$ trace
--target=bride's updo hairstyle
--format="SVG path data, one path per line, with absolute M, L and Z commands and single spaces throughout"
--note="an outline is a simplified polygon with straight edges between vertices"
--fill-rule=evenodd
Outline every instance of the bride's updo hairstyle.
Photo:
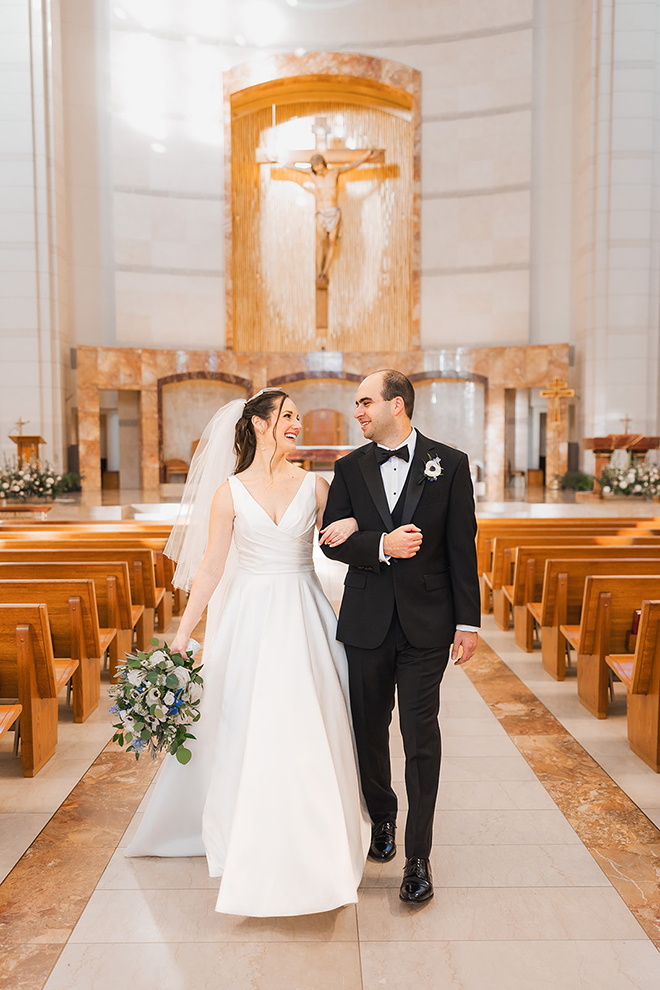
M 262 391 L 246 402 L 241 418 L 237 422 L 235 432 L 234 450 L 237 458 L 235 470 L 235 474 L 239 474 L 248 468 L 254 460 L 257 442 L 257 438 L 252 420 L 255 416 L 265 421 L 269 420 L 273 413 L 277 410 L 277 417 L 272 427 L 273 433 L 280 417 L 283 404 L 289 394 L 278 388 L 270 388 Z

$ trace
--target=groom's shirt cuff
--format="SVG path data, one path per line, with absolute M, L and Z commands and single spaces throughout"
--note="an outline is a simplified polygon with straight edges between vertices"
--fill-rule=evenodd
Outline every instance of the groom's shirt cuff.
M 475 632 L 478 633 L 481 628 L 472 626 L 469 625 L 459 624 L 456 626 L 456 630 L 471 632 Z
M 391 560 L 391 557 L 386 555 L 383 548 L 384 544 L 384 538 L 386 534 L 382 533 L 380 538 L 379 545 L 379 560 L 381 563 L 385 563 L 389 564 Z

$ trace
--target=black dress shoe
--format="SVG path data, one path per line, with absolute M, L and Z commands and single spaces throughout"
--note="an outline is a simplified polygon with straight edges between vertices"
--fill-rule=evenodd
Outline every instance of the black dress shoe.
M 396 854 L 396 846 L 395 839 L 396 823 L 393 821 L 386 821 L 372 827 L 372 836 L 371 843 L 368 855 L 371 860 L 378 862 L 389 862 Z
M 400 899 L 407 902 L 418 903 L 423 902 L 431 898 L 434 893 L 429 859 L 411 857 L 406 860 L 403 879 L 400 889 Z

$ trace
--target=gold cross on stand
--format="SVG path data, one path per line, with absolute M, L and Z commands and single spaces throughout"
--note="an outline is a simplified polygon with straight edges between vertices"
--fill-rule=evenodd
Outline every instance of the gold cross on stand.
M 28 424 L 31 421 L 26 421 L 19 417 L 15 424 L 18 429 L 18 434 L 22 436 L 23 430 L 23 426 Z
M 547 383 L 546 388 L 540 392 L 540 396 L 554 401 L 554 409 L 553 422 L 559 422 L 560 418 L 559 398 L 570 398 L 575 396 L 575 390 L 567 387 L 568 383 L 556 376 L 551 382 Z
M 622 417 L 620 421 L 624 424 L 624 435 L 628 435 L 630 427 L 632 420 L 630 416 L 626 415 L 625 417 Z

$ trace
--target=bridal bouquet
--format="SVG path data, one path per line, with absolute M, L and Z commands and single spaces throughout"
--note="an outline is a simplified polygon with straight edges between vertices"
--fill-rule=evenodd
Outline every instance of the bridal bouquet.
M 200 718 L 199 705 L 204 681 L 199 673 L 201 666 L 196 667 L 191 649 L 186 654 L 172 653 L 166 644 L 159 648 L 157 639 L 152 639 L 150 643 L 158 648 L 150 652 L 137 651 L 126 656 L 126 660 L 118 669 L 119 683 L 112 686 L 109 693 L 114 703 L 109 713 L 117 715 L 120 721 L 113 726 L 118 730 L 112 738 L 138 757 L 146 747 L 154 759 L 160 751 L 166 751 L 175 756 L 180 763 L 187 764 L 193 754 L 185 746 L 186 740 L 195 738 L 187 729 Z

